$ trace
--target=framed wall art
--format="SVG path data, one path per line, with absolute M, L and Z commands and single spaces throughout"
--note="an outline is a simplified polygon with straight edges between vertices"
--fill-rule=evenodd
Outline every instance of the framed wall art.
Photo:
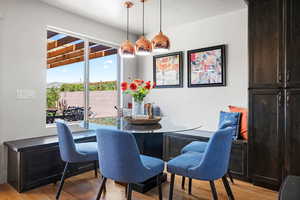
M 222 86 L 226 86 L 226 60 L 225 45 L 221 45 L 217 46 L 210 47 L 193 50 L 187 51 L 188 61 L 188 87 L 207 87 Z
M 183 87 L 183 52 L 175 52 L 173 53 L 158 55 L 153 57 L 153 80 L 156 84 L 156 88 L 178 88 Z

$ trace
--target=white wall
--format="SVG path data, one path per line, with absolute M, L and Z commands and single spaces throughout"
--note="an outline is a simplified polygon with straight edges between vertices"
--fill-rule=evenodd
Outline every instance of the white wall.
M 0 143 L 1 147 L 0 152 L 0 183 L 5 181 L 6 153 L 2 144 L 4 141 L 54 134 L 45 129 L 46 77 L 46 27 L 51 26 L 86 35 L 104 41 L 112 42 L 118 44 L 126 37 L 124 32 L 119 30 L 66 12 L 47 5 L 36 0 L 0 0 L 0 15 L 3 11 L 2 25 L 0 20 L 0 100 Z M 36 95 L 35 99 L 27 100 L 16 100 L 16 93 L 17 89 L 29 89 L 34 91 Z M 135 60 L 132 60 L 129 65 L 124 65 L 124 71 L 125 77 L 134 75 L 136 71 Z
M 247 107 L 248 70 L 247 53 L 247 15 L 248 11 L 246 9 L 230 13 L 183 25 L 165 30 L 171 41 L 171 52 L 178 51 L 184 51 L 184 88 L 168 89 L 154 89 L 147 100 L 156 103 L 161 106 L 163 113 L 175 121 L 188 125 L 192 125 L 196 123 L 203 125 L 202 129 L 211 130 L 215 130 L 217 127 L 219 112 L 222 110 L 227 110 L 227 105 L 233 105 Z M 186 51 L 188 50 L 212 46 L 222 44 L 227 44 L 227 87 L 187 88 L 187 80 Z M 153 80 L 152 56 L 147 57 L 139 58 L 138 63 L 138 71 L 139 77 L 145 80 Z M 154 34 L 149 34 L 147 38 L 152 38 Z

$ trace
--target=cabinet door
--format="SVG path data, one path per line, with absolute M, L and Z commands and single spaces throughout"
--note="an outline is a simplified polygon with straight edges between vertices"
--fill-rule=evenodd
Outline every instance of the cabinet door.
M 165 134 L 164 137 L 164 153 L 163 157 L 165 161 L 168 161 L 174 158 L 179 155 L 180 155 L 182 148 L 188 144 L 194 141 L 196 141 L 196 139 L 181 137 L 183 136 L 178 136 Z
M 237 140 L 233 142 L 231 151 L 230 162 L 230 171 L 233 176 L 237 178 L 242 180 L 249 181 L 248 176 L 248 163 L 247 144 L 246 142 Z
M 300 96 L 300 89 L 296 90 L 287 90 L 286 93 L 286 116 L 287 114 L 286 121 L 286 158 L 287 158 L 286 162 L 287 174 L 290 175 L 295 175 L 300 176 L 300 154 L 299 156 L 300 150 Z
M 300 87 L 300 58 L 299 54 L 300 50 L 300 12 L 299 14 L 300 6 L 300 1 L 298 0 L 287 0 L 287 38 L 286 43 L 287 47 L 286 60 L 286 86 L 289 87 Z
M 250 160 L 250 175 L 254 184 L 274 189 L 278 189 L 282 178 L 282 163 L 283 165 L 282 151 L 283 125 L 284 112 L 283 99 L 283 92 L 280 90 L 272 89 L 266 90 L 254 90 L 250 91 L 249 118 L 249 128 Z
M 281 0 L 254 0 L 249 2 L 249 65 L 250 69 L 249 74 L 249 84 L 250 88 L 278 88 L 283 87 L 283 78 L 282 74 L 283 70 L 283 66 L 282 35 L 283 27 L 282 23 L 283 1 Z

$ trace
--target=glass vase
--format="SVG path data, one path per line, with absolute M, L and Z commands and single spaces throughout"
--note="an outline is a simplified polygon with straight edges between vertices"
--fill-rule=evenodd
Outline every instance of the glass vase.
M 133 97 L 132 102 L 132 117 L 133 119 L 138 117 L 139 116 L 144 116 L 144 100 L 140 101 L 136 101 Z

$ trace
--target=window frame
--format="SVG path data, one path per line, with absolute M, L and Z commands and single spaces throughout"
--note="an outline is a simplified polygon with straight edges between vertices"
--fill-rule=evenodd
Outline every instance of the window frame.
M 51 26 L 47 26 L 45 32 L 50 31 L 57 32 L 57 33 L 78 38 L 82 40 L 83 40 L 84 44 L 84 68 L 83 73 L 84 71 L 84 82 L 83 80 L 84 89 L 83 94 L 84 92 L 84 122 L 88 122 L 88 118 L 89 98 L 89 94 L 90 74 L 90 70 L 89 47 L 89 43 L 92 42 L 97 44 L 104 45 L 114 48 L 118 49 L 119 45 L 119 44 L 114 43 L 105 41 L 95 38 L 82 34 L 69 31 L 55 27 Z M 122 94 L 121 90 L 119 86 L 122 81 L 123 73 L 123 63 L 124 63 L 119 54 L 117 54 L 117 87 L 117 105 L 119 108 L 121 104 L 122 106 Z M 52 127 L 56 125 L 54 124 L 47 124 L 46 122 L 46 127 Z M 74 121 L 72 124 L 76 124 Z M 43 115 L 46 116 L 46 113 Z

